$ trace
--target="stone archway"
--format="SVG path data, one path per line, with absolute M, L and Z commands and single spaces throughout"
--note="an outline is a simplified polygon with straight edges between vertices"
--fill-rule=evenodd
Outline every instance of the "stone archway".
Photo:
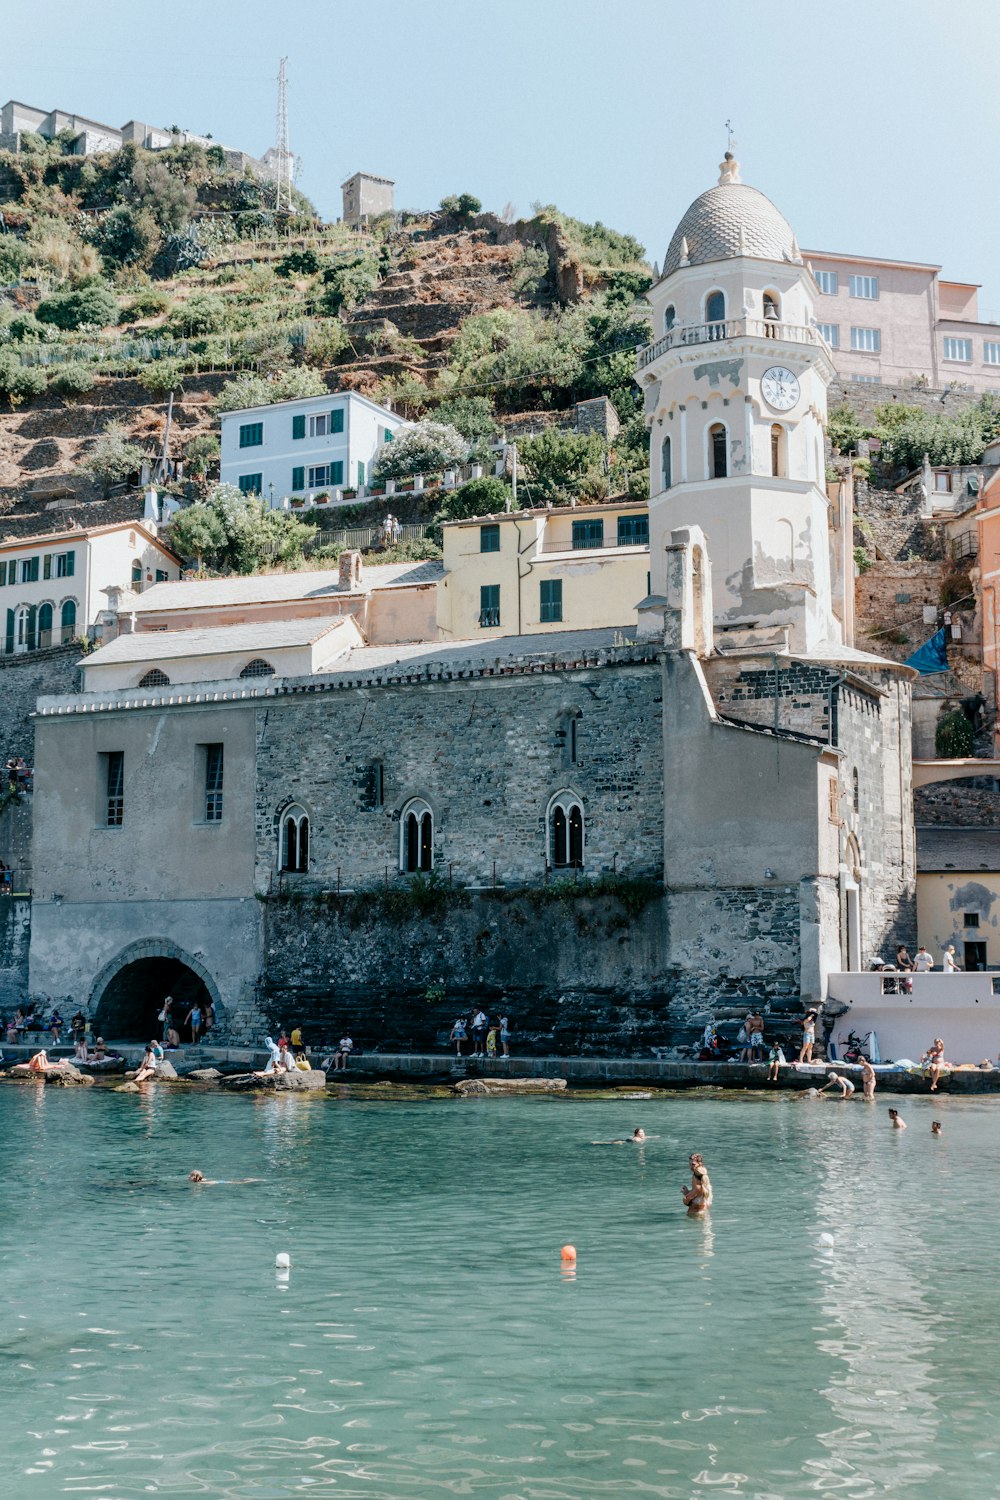
M 99 974 L 92 985 L 88 1007 L 94 1031 L 108 1038 L 123 1041 L 146 1041 L 163 1030 L 156 1017 L 167 994 L 173 998 L 175 1023 L 184 1040 L 185 1036 L 180 1024 L 195 1000 L 203 1006 L 209 1000 L 214 1008 L 216 1033 L 223 1029 L 225 1009 L 214 980 L 203 964 L 168 939 L 144 939 L 123 949 Z

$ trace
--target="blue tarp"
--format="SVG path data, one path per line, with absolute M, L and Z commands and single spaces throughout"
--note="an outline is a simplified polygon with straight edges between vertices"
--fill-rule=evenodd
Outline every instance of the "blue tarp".
M 948 662 L 946 650 L 946 629 L 942 627 L 907 659 L 905 664 L 915 669 L 922 674 L 935 673 L 948 670 Z

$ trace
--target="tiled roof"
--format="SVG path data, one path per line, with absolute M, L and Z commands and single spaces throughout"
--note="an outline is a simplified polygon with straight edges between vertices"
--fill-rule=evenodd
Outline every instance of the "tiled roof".
M 764 194 L 749 185 L 728 183 L 706 190 L 690 205 L 674 232 L 662 268 L 663 277 L 677 270 L 681 262 L 682 242 L 686 241 L 689 264 L 700 264 L 741 255 L 772 260 L 791 260 L 795 258 L 794 233 L 785 218 Z
M 176 658 L 259 651 L 263 654 L 278 648 L 307 645 L 340 628 L 345 630 L 345 651 L 359 636 L 352 620 L 339 616 L 333 620 L 313 617 L 298 620 L 258 622 L 211 628 L 170 631 L 146 631 L 120 636 L 83 659 L 79 664 L 85 668 L 143 661 L 167 662 Z
M 1000 829 L 995 827 L 983 828 L 936 826 L 917 826 L 917 872 L 945 872 L 951 870 L 964 873 L 977 872 L 1000 873 Z
M 438 560 L 364 567 L 360 589 L 341 588 L 338 569 L 254 575 L 160 583 L 128 601 L 128 612 L 174 611 L 320 598 L 349 593 L 366 593 L 372 590 L 437 582 L 443 575 L 443 564 Z

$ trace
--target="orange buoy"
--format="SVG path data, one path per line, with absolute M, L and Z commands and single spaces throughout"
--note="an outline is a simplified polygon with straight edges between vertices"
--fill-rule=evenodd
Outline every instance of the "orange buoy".
M 561 1259 L 565 1262 L 575 1262 L 577 1258 L 576 1248 L 572 1245 L 563 1245 L 561 1252 Z

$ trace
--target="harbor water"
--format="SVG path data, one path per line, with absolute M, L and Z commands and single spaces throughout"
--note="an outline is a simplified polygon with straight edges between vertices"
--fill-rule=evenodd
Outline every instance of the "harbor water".
M 118 1500 L 152 1494 L 249 1500 L 328 1494 L 346 1500 L 597 1500 L 601 1497 L 696 1497 L 985 1500 L 1000 1493 L 1000 1398 L 996 1354 L 1000 1301 L 994 1268 L 1000 1231 L 1000 1129 L 993 1099 L 859 1101 L 737 1094 L 456 1099 L 387 1088 L 325 1096 L 241 1097 L 153 1087 L 143 1096 L 26 1085 L 0 1087 L 0 1132 L 7 1163 L 0 1220 L 0 1371 L 4 1498 L 76 1495 Z M 707 1219 L 688 1219 L 679 1200 L 690 1150 L 704 1153 L 716 1199 Z M 651 1137 L 644 1146 L 593 1144 L 627 1137 L 640 1124 Z M 898 1103 L 910 1128 L 889 1130 L 886 1102 Z M 559 1259 L 564 1243 L 577 1247 L 575 1269 Z M 279 1252 L 292 1257 L 287 1277 L 274 1270 Z M 216 1183 L 192 1187 L 194 1167 Z

